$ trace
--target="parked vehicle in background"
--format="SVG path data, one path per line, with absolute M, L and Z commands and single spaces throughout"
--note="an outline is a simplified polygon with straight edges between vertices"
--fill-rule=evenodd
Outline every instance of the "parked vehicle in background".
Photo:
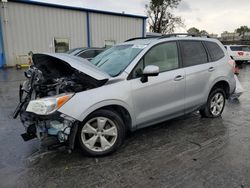
M 74 55 L 78 53 L 81 49 L 86 49 L 88 48 L 84 48 L 80 47 L 81 48 L 75 48 L 71 49 L 65 53 L 69 54 Z
M 75 139 L 84 153 L 93 156 L 101 156 L 111 153 L 121 146 L 128 130 L 132 131 L 158 123 L 199 110 L 202 116 L 212 118 L 218 117 L 222 114 L 226 101 L 236 88 L 233 70 L 233 66 L 229 64 L 231 60 L 222 44 L 218 40 L 204 37 L 196 37 L 185 34 L 185 37 L 179 37 L 180 34 L 172 34 L 153 38 L 142 38 L 132 39 L 118 45 L 114 46 L 95 57 L 90 63 L 86 60 L 66 54 L 33 54 L 34 67 L 25 75 L 28 79 L 21 88 L 20 93 L 21 102 L 14 115 L 15 118 L 19 114 L 27 132 L 21 136 L 27 140 L 37 137 L 43 139 L 50 137 L 56 138 L 62 143 L 67 143 L 70 149 L 74 149 Z M 26 97 L 22 97 L 25 92 Z
M 235 60 L 237 64 L 242 64 L 242 63 L 250 61 L 250 46 L 244 45 L 225 45 L 225 49 L 226 48 L 229 55 Z
M 233 67 L 233 71 L 237 76 L 240 72 L 240 69 L 239 68 L 236 64 L 235 60 L 231 59 L 229 62 L 229 64 Z
M 65 53 L 70 54 L 76 56 L 78 56 L 85 59 L 90 60 L 92 59 L 99 54 L 105 50 L 105 48 L 76 48 L 72 49 Z

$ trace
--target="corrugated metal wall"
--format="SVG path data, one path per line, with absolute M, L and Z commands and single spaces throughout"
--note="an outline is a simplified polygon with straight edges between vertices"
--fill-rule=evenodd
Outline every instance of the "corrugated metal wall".
M 137 37 L 141 37 L 142 35 L 143 29 L 142 31 L 143 25 L 143 19 L 138 18 L 124 17 L 120 16 L 106 15 L 94 13 L 90 13 L 90 36 L 91 40 L 90 42 L 91 46 L 101 47 L 105 45 L 105 40 L 115 41 L 115 43 L 123 42 L 124 41 L 130 38 Z
M 1 13 L 3 30 L 4 46 L 7 65 L 11 66 L 16 64 L 16 55 L 26 55 L 29 51 L 38 52 L 55 52 L 54 43 L 54 37 L 69 38 L 70 40 L 70 48 L 83 47 L 88 47 L 88 34 L 90 36 L 89 41 L 91 47 L 103 47 L 105 44 L 105 40 L 112 41 L 118 43 L 133 37 L 140 37 L 144 34 L 143 26 L 145 30 L 144 18 L 137 18 L 115 15 L 89 12 L 89 33 L 88 33 L 87 20 L 87 12 L 80 10 L 74 10 L 35 5 L 22 3 L 8 2 L 6 10 L 6 16 L 3 15 L 3 8 L 1 8 Z M 2 21 L 7 19 L 7 22 Z
M 14 65 L 16 60 L 15 59 L 16 55 L 22 55 L 26 54 L 31 50 L 34 52 L 54 52 L 54 48 L 53 43 L 54 37 L 61 37 L 70 39 L 70 47 L 78 47 L 87 46 L 86 13 L 79 11 L 45 7 L 40 6 L 9 2 L 7 5 L 7 16 L 8 22 L 3 24 L 5 33 L 4 37 L 5 41 L 5 49 L 6 47 L 5 53 L 7 60 L 8 65 Z

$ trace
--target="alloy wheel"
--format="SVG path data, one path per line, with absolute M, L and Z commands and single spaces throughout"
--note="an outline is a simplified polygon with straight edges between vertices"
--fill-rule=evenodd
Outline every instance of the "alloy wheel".
M 86 122 L 83 127 L 81 132 L 81 136 L 82 142 L 86 147 L 92 151 L 98 152 L 102 152 L 107 150 L 109 149 L 115 144 L 118 134 L 117 128 L 115 122 L 110 119 L 106 117 L 95 117 Z
M 221 93 L 216 93 L 212 98 L 210 104 L 210 110 L 213 116 L 217 116 L 220 115 L 224 107 L 225 100 L 223 94 Z

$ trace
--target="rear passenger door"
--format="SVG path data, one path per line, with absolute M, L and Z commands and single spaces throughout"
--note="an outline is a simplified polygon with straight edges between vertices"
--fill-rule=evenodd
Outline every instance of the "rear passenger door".
M 184 68 L 186 80 L 185 99 L 185 112 L 188 113 L 194 110 L 202 104 L 206 102 L 207 90 L 208 86 L 209 88 L 208 82 L 213 71 L 213 69 L 210 63 L 208 63 L 209 61 L 209 57 L 207 53 L 204 45 L 201 41 L 195 40 L 182 40 L 184 41 L 180 41 L 181 52 L 182 56 L 182 63 Z

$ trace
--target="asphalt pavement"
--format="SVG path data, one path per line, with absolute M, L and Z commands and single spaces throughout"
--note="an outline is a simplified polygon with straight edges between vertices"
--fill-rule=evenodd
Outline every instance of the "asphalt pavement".
M 116 152 L 112 155 L 100 158 L 90 158 L 82 155 L 80 151 L 76 149 L 72 154 L 68 154 L 63 148 L 52 150 L 46 150 L 40 146 L 39 140 L 32 140 L 28 142 L 24 142 L 20 136 L 24 129 L 19 119 L 14 120 L 11 116 L 18 102 L 18 88 L 20 83 L 25 79 L 23 75 L 23 70 L 8 69 L 4 70 L 0 70 L 0 187 L 59 187 L 154 187 L 191 187 L 189 188 L 216 187 L 230 188 L 237 187 L 250 187 L 250 69 L 250 64 L 244 66 L 240 73 L 239 78 L 245 90 L 245 91 L 238 101 L 228 101 L 224 112 L 221 118 L 213 119 L 201 118 L 198 112 L 169 121 L 131 133 L 127 137 L 123 146 Z

